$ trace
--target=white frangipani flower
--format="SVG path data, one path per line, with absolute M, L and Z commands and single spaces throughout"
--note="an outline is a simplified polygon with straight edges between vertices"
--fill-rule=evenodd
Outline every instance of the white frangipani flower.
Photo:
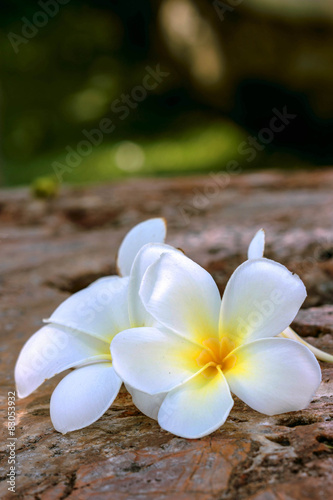
M 233 405 L 232 392 L 252 408 L 267 415 L 272 415 L 302 409 L 308 405 L 320 383 L 321 377 L 320 367 L 315 357 L 306 347 L 295 341 L 276 337 L 293 320 L 306 296 L 305 288 L 301 280 L 281 265 L 266 259 L 248 260 L 237 269 L 229 280 L 221 303 L 219 291 L 211 276 L 202 268 L 180 253 L 164 254 L 146 270 L 140 289 L 140 296 L 146 309 L 162 327 L 144 327 L 123 331 L 114 338 L 111 344 L 111 352 L 115 371 L 126 383 L 135 389 L 134 402 L 145 408 L 145 413 L 157 419 L 163 429 L 185 438 L 198 438 L 213 432 L 224 423 Z M 145 252 L 143 248 L 141 258 Z
M 70 368 L 76 369 L 65 376 L 55 389 L 52 395 L 50 405 L 51 420 L 56 430 L 64 433 L 85 427 L 99 419 L 110 406 L 118 393 L 122 382 L 112 366 L 110 350 L 110 342 L 115 335 L 124 329 L 155 324 L 155 322 L 145 310 L 139 296 L 139 289 L 145 268 L 159 258 L 162 252 L 179 252 L 163 243 L 166 235 L 166 227 L 164 219 L 151 219 L 136 226 L 129 232 L 123 241 L 118 252 L 117 265 L 122 277 L 112 276 L 99 279 L 88 287 L 76 293 L 63 302 L 46 321 L 47 325 L 35 333 L 23 346 L 15 367 L 15 380 L 19 397 L 25 397 L 29 395 L 46 380 L 61 372 Z M 144 259 L 140 259 L 140 248 L 145 248 Z M 132 297 L 129 304 L 128 296 Z
M 278 335 L 284 338 L 287 338 L 298 341 L 308 347 L 319 360 L 333 363 L 333 356 L 313 346 L 307 342 L 301 337 L 290 327 L 288 327 L 281 333 Z M 248 259 L 255 259 L 263 257 L 264 253 L 265 245 L 265 233 L 263 229 L 260 229 L 255 235 L 250 244 L 248 250 Z
M 159 409 L 167 393 L 163 393 L 155 395 L 150 395 L 137 390 L 127 384 L 126 387 L 132 396 L 133 402 L 144 414 L 153 419 L 157 420 Z M 248 249 L 248 259 L 257 259 L 263 257 L 265 244 L 265 231 L 261 228 L 253 238 Z M 291 339 L 300 342 L 308 347 L 318 359 L 333 362 L 333 356 L 326 353 L 314 347 L 306 342 L 300 337 L 289 327 L 277 336 Z

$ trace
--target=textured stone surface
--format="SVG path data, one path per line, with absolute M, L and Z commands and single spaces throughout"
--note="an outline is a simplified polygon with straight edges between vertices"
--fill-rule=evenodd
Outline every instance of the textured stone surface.
M 7 391 L 14 390 L 13 369 L 16 357 L 25 340 L 40 327 L 41 321 L 66 297 L 101 276 L 115 272 L 115 256 L 120 241 L 130 227 L 149 217 L 164 215 L 169 221 L 168 242 L 181 248 L 213 274 L 221 290 L 235 267 L 246 258 L 246 248 L 255 231 L 263 226 L 267 231 L 267 256 L 278 260 L 300 274 L 307 286 L 309 294 L 303 309 L 295 320 L 294 327 L 312 343 L 333 353 L 333 309 L 332 304 L 333 245 L 332 209 L 333 170 L 285 174 L 275 172 L 229 177 L 205 177 L 131 181 L 110 186 L 83 188 L 63 188 L 58 200 L 32 201 L 27 190 L 0 191 L 0 245 L 1 389 L 1 414 L 7 413 Z M 237 400 L 226 424 L 213 434 L 200 440 L 189 441 L 175 437 L 159 428 L 155 422 L 140 414 L 125 391 L 121 392 L 111 409 L 97 422 L 88 428 L 63 436 L 53 430 L 49 416 L 49 398 L 61 375 L 47 382 L 30 397 L 17 401 L 17 497 L 30 499 L 87 498 L 143 499 L 249 499 L 253 500 L 328 499 L 332 491 L 333 443 L 333 367 L 323 364 L 323 383 L 308 409 L 298 412 L 270 417 L 256 413 Z M 5 479 L 8 469 L 5 443 L 1 450 L 1 479 Z M 0 482 L 0 497 L 14 498 L 8 493 L 6 482 Z M 8 436 L 3 425 L 4 441 Z

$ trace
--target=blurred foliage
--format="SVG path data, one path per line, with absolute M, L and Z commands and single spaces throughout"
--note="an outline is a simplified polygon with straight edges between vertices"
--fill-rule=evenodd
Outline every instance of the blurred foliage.
M 25 162 L 39 154 L 59 147 L 79 138 L 81 129 L 91 124 L 106 112 L 108 105 L 120 92 L 129 75 L 134 82 L 140 68 L 126 67 L 116 55 L 121 43 L 121 25 L 115 19 L 111 12 L 107 17 L 103 11 L 87 8 L 74 8 L 69 4 L 60 8 L 59 13 L 26 44 L 19 46 L 16 55 L 4 32 L 2 32 L 0 41 L 2 57 L 2 90 L 5 97 L 3 106 L 4 154 L 8 159 Z M 8 32 L 20 33 L 22 20 L 15 22 L 7 27 Z
M 212 106 L 198 101 L 184 82 L 174 66 L 168 64 L 168 58 L 160 54 L 156 39 L 151 34 L 151 18 L 153 9 L 149 1 L 128 2 L 114 1 L 71 1 L 65 5 L 59 5 L 59 12 L 26 43 L 22 43 L 15 52 L 8 37 L 9 33 L 21 34 L 26 20 L 31 21 L 37 10 L 42 10 L 38 2 L 18 0 L 1 2 L 0 37 L 1 69 L 0 85 L 1 123 L 1 160 L 4 180 L 7 185 L 27 184 L 36 178 L 53 176 L 53 162 L 64 162 L 68 145 L 74 149 L 84 139 L 83 130 L 90 130 L 97 127 L 101 119 L 106 117 L 114 121 L 115 129 L 71 172 L 64 175 L 64 182 L 81 182 L 102 181 L 132 175 L 147 175 L 179 174 L 223 168 L 230 159 L 236 159 L 238 145 L 247 137 L 247 133 Z M 159 62 L 170 75 L 130 111 L 128 117 L 122 121 L 109 109 L 113 102 L 142 83 L 148 65 L 155 67 Z M 277 154 L 288 165 L 295 163 L 295 157 L 268 147 L 250 167 L 270 164 Z M 47 182 L 38 180 L 34 188 L 36 194 L 48 191 Z
M 55 178 L 51 177 L 37 177 L 33 182 L 31 186 L 31 190 L 34 197 L 44 199 L 48 199 L 56 197 L 58 193 L 59 188 L 59 184 Z
M 182 132 L 176 132 L 166 138 L 163 134 L 153 140 L 145 139 L 106 142 L 97 147 L 93 148 L 92 153 L 85 158 L 76 166 L 71 168 L 69 172 L 64 172 L 63 181 L 74 183 L 104 181 L 136 175 L 136 176 L 145 175 L 185 174 L 189 172 L 202 172 L 222 168 L 231 160 L 235 160 L 235 152 L 239 143 L 244 137 L 242 132 L 232 123 L 217 123 L 202 126 L 188 127 Z M 65 164 L 65 153 L 49 154 L 49 155 L 27 162 L 25 171 L 20 168 L 21 163 L 11 163 L 7 173 L 7 180 L 9 184 L 29 183 L 32 178 L 38 177 L 52 170 L 51 166 L 54 161 Z

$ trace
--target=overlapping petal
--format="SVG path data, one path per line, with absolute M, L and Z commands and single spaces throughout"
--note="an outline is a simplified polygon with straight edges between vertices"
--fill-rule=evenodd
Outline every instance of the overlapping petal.
M 67 369 L 78 366 L 90 361 L 106 360 L 110 359 L 109 344 L 91 336 L 81 332 L 74 332 L 65 328 L 57 327 L 53 325 L 47 325 L 42 328 L 33 335 L 22 348 L 15 367 L 15 380 L 19 397 L 25 397 L 30 394 L 46 380 Z
M 127 233 L 119 248 L 117 259 L 117 266 L 120 276 L 129 276 L 133 262 L 139 250 L 145 245 L 152 242 L 163 243 L 166 237 L 166 221 L 161 218 L 154 218 L 143 222 L 137 225 Z
M 117 375 L 112 367 L 111 363 L 97 363 L 79 368 L 68 374 L 57 386 L 52 395 L 50 403 L 50 409 L 51 419 L 55 429 L 62 433 L 65 433 L 86 427 L 100 418 L 111 405 L 118 393 L 122 383 L 121 379 Z
M 135 328 L 122 332 L 115 337 L 111 344 L 111 353 L 115 370 L 125 383 L 136 389 L 152 395 L 168 391 L 183 383 L 200 370 L 200 356 L 202 349 L 196 345 L 174 334 L 160 331 L 155 327 Z
M 225 421 L 233 405 L 233 400 L 230 393 L 228 385 L 222 373 L 215 368 L 208 368 L 181 386 L 168 393 L 161 406 L 158 415 L 158 421 L 162 428 L 178 436 L 193 439 L 202 437 L 209 434 L 219 428 Z
M 218 337 L 218 330 L 219 312 L 221 300 L 217 286 L 210 274 L 197 264 L 179 252 L 171 254 L 163 254 L 157 262 L 151 265 L 144 276 L 140 290 L 140 296 L 148 312 L 160 323 L 185 338 L 202 345 Z
M 248 260 L 238 267 L 231 277 L 226 287 L 222 300 L 220 319 L 220 337 L 228 339 L 232 348 L 256 339 L 275 336 L 288 327 L 296 315 L 306 296 L 305 286 L 298 276 L 293 274 L 283 266 L 273 261 L 264 258 L 253 260 Z
M 167 394 L 168 393 L 161 393 L 153 395 L 148 394 L 133 388 L 129 385 L 125 384 L 126 388 L 131 395 L 132 396 L 132 400 L 135 406 L 144 414 L 150 418 L 157 420 L 158 413 L 162 403 Z
M 333 356 L 315 347 L 307 342 L 298 335 L 289 327 L 279 334 L 279 336 L 297 341 L 308 347 L 317 359 L 328 362 L 333 363 Z M 265 233 L 263 228 L 256 233 L 249 246 L 248 251 L 248 259 L 255 259 L 263 257 L 264 253 L 265 245 Z
M 306 407 L 310 402 L 319 386 L 321 379 L 321 370 L 315 357 L 308 348 L 293 340 L 277 338 L 269 338 L 255 341 L 239 347 L 226 358 L 224 364 L 224 373 L 232 392 L 253 409 L 264 414 L 271 415 L 300 410 Z
M 265 231 L 261 228 L 255 235 L 250 244 L 248 248 L 248 259 L 255 259 L 262 258 L 264 254 L 265 244 Z
M 130 320 L 132 327 L 151 326 L 156 322 L 145 308 L 139 295 L 140 288 L 143 277 L 149 266 L 156 262 L 163 253 L 173 254 L 171 253 L 181 253 L 180 251 L 166 244 L 160 243 L 149 243 L 140 250 L 134 260 L 131 272 L 129 284 L 128 303 Z
M 129 277 L 122 278 L 117 276 L 112 276 L 103 279 L 74 294 L 64 301 L 53 313 L 47 322 L 67 327 L 87 333 L 95 337 L 110 343 L 114 335 L 130 326 L 128 311 L 128 289 Z
M 316 357 L 318 359 L 326 362 L 333 363 L 333 355 L 325 352 L 315 347 L 309 343 L 307 342 L 294 331 L 293 332 L 292 328 L 288 327 L 283 332 L 279 334 L 280 337 L 287 338 L 297 341 L 301 343 L 307 347 Z

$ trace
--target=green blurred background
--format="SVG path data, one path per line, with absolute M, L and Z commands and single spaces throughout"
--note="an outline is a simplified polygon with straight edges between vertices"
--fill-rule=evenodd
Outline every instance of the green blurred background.
M 29 184 L 42 175 L 68 183 L 99 182 L 132 176 L 151 175 L 179 175 L 227 169 L 230 161 L 237 161 L 243 169 L 317 167 L 331 164 L 333 159 L 333 6 L 331 0 L 229 0 L 222 1 L 190 0 L 87 1 L 61 0 L 20 1 L 1 1 L 0 38 L 1 69 L 0 82 L 1 149 L 0 156 L 1 183 L 7 186 Z M 268 127 L 276 109 L 282 112 L 284 108 L 296 117 L 279 132 L 260 134 Z M 255 138 L 252 154 L 248 151 L 249 137 Z M 101 123 L 108 124 L 108 132 L 101 132 Z

